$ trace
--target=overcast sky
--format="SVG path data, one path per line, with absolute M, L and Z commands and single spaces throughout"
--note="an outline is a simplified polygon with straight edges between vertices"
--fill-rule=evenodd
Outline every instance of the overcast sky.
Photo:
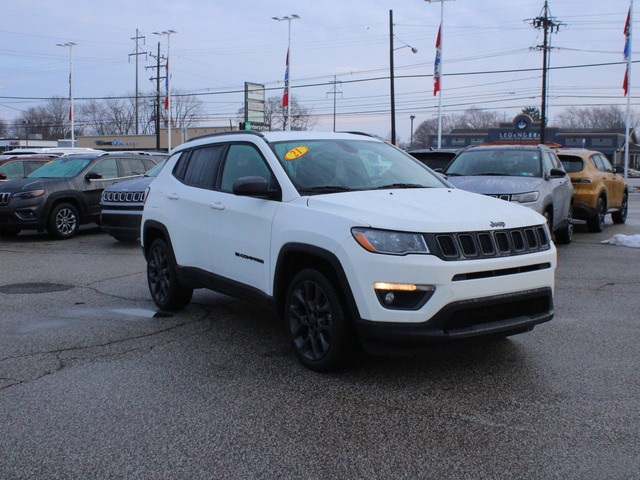
M 433 96 L 432 74 L 441 4 L 417 0 L 243 0 L 176 0 L 134 1 L 23 0 L 3 3 L 0 31 L 0 119 L 11 120 L 25 110 L 55 96 L 68 97 L 69 49 L 55 45 L 73 41 L 74 96 L 79 103 L 84 99 L 126 95 L 135 92 L 135 42 L 136 28 L 145 39 L 139 50 L 156 53 L 158 41 L 165 56 L 168 38 L 151 32 L 172 29 L 178 32 L 170 37 L 172 89 L 199 94 L 206 116 L 201 126 L 228 125 L 244 101 L 241 93 L 245 81 L 266 84 L 268 96 L 281 96 L 287 45 L 287 22 L 275 22 L 271 17 L 297 14 L 301 18 L 291 22 L 291 93 L 318 117 L 317 130 L 332 130 L 334 108 L 332 91 L 336 91 L 337 130 L 360 130 L 387 137 L 390 131 L 389 108 L 389 11 L 393 10 L 397 137 L 405 142 L 410 136 L 410 115 L 416 115 L 414 127 L 437 114 L 437 98 Z M 471 106 L 499 111 L 508 121 L 526 105 L 540 106 L 541 74 L 542 54 L 534 48 L 542 43 L 542 32 L 532 28 L 530 21 L 541 14 L 544 0 L 452 0 L 444 2 L 442 103 L 446 112 L 457 113 Z M 566 106 L 627 105 L 622 93 L 623 64 L 592 66 L 623 61 L 623 29 L 630 0 L 549 0 L 550 13 L 562 26 L 552 37 L 551 67 L 582 67 L 550 71 L 549 123 Z M 139 87 L 142 92 L 152 92 L 153 58 L 139 55 Z M 640 69 L 634 66 L 631 85 L 632 99 L 640 82 Z M 402 47 L 405 43 L 419 50 L 416 54 Z

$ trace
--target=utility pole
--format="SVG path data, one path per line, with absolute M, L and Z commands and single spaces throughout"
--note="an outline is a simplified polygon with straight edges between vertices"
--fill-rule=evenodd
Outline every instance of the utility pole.
M 156 88 L 155 113 L 156 150 L 160 150 L 160 80 L 166 78 L 160 75 L 160 70 L 163 66 L 160 61 L 164 60 L 160 53 L 160 42 L 158 42 L 157 49 L 157 55 L 153 55 L 152 53 L 149 53 L 149 56 L 156 59 L 156 66 L 147 66 L 146 68 L 156 69 L 156 76 L 150 78 L 151 81 L 156 80 Z
M 548 4 L 548 0 L 545 0 L 543 10 L 539 16 L 531 20 L 531 25 L 538 30 L 543 30 L 543 45 L 538 45 L 536 48 L 543 51 L 542 83 L 541 114 L 540 133 L 540 144 L 546 143 L 547 105 L 547 89 L 549 61 L 551 48 L 550 43 L 550 34 L 558 32 L 560 27 L 564 25 L 563 23 L 556 21 L 555 17 L 550 16 Z
M 138 56 L 145 55 L 145 61 L 147 58 L 147 53 L 140 50 L 139 40 L 143 40 L 143 46 L 144 44 L 145 37 L 140 35 L 138 29 L 136 29 L 136 36 L 131 38 L 136 44 L 135 48 L 134 53 L 129 54 L 129 60 L 130 62 L 131 56 L 135 56 L 135 68 L 136 72 L 135 79 L 135 134 L 138 135 L 139 133 L 139 113 L 138 115 L 139 104 L 138 63 Z
M 336 77 L 334 74 L 333 89 L 329 92 L 327 92 L 326 96 L 331 95 L 333 96 L 333 130 L 335 133 L 336 129 L 336 99 L 337 95 L 338 95 L 342 96 L 342 92 L 337 89 L 337 85 L 342 83 L 341 82 L 337 82 Z

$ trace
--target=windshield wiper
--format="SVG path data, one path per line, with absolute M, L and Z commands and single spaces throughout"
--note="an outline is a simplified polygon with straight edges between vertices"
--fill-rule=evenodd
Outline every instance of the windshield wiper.
M 477 174 L 479 176 L 508 176 L 508 175 L 504 173 L 490 172 L 485 172 Z
M 374 189 L 393 189 L 414 188 L 428 188 L 425 186 L 420 184 L 402 183 L 393 183 L 395 184 L 390 184 L 377 187 Z
M 341 192 L 352 191 L 352 188 L 341 186 L 326 185 L 322 186 L 316 186 L 307 188 L 299 189 L 303 191 L 324 192 L 329 192 L 327 193 L 336 192 Z

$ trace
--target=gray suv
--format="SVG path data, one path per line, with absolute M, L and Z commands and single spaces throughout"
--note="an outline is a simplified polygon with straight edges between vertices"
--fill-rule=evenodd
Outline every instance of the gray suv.
M 554 152 L 544 145 L 487 145 L 470 147 L 460 152 L 443 171 L 450 183 L 459 188 L 517 203 L 530 208 L 545 216 L 551 231 L 555 233 L 556 243 L 568 244 L 572 241 L 573 233 L 572 201 L 573 189 L 570 179 L 560 161 Z

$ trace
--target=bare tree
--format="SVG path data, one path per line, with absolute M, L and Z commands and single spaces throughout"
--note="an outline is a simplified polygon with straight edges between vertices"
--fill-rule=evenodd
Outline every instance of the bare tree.
M 92 100 L 81 105 L 78 111 L 78 113 L 87 127 L 87 132 L 99 135 L 109 135 L 111 132 L 111 128 L 108 122 L 105 103 Z
M 174 90 L 171 99 L 172 121 L 174 127 L 186 128 L 197 124 L 202 115 L 202 102 L 192 95 L 183 94 L 180 90 Z M 168 123 L 168 118 L 167 111 L 161 108 L 164 126 Z
M 560 128 L 583 129 L 618 130 L 624 129 L 626 124 L 626 114 L 620 106 L 611 105 L 604 107 L 586 107 L 582 108 L 576 107 L 569 107 L 561 113 L 556 116 L 556 123 Z M 640 118 L 636 112 L 633 112 L 631 119 L 631 126 L 638 125 Z
M 500 114 L 498 112 L 485 110 L 475 107 L 470 107 L 462 114 L 458 116 L 454 116 L 451 120 L 454 129 L 477 130 L 482 130 L 499 125 Z

